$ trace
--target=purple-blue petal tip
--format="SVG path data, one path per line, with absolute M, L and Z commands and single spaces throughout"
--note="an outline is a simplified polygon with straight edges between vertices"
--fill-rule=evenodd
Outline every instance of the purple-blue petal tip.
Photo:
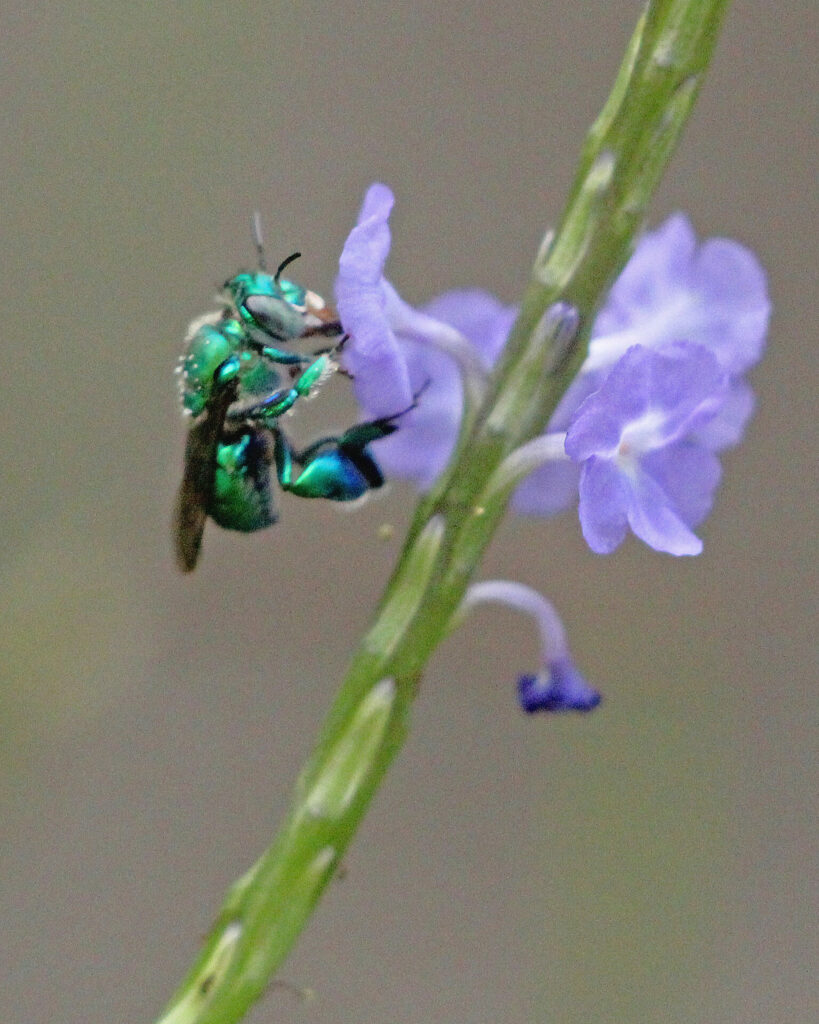
M 522 709 L 529 714 L 538 712 L 561 713 L 570 711 L 587 712 L 598 706 L 602 699 L 601 694 L 591 687 L 569 658 L 552 661 L 547 670 L 536 675 L 522 675 L 518 681 L 518 696 Z

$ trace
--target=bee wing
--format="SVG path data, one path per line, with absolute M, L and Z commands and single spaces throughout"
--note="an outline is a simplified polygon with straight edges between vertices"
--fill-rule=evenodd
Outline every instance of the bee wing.
M 234 380 L 220 388 L 212 397 L 204 415 L 190 430 L 187 438 L 184 459 L 183 477 L 178 493 L 174 517 L 174 544 L 177 564 L 182 572 L 191 572 L 197 563 L 212 493 L 217 445 L 223 432 L 228 408 L 237 396 L 238 383 Z

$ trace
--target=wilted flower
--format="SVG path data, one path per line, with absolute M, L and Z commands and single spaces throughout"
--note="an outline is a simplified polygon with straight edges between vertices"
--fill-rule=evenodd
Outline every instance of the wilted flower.
M 574 664 L 563 625 L 555 608 L 545 597 L 527 585 L 507 580 L 492 580 L 473 584 L 468 588 L 457 617 L 460 621 L 477 605 L 483 603 L 497 603 L 530 616 L 536 626 L 540 643 L 540 665 L 537 673 L 521 675 L 517 683 L 518 698 L 522 709 L 528 713 L 539 711 L 547 712 L 588 711 L 600 704 L 601 698 L 599 692 L 592 688 Z
M 551 661 L 546 670 L 534 675 L 521 675 L 518 680 L 518 697 L 522 709 L 528 713 L 542 712 L 559 713 L 570 711 L 584 712 L 592 710 L 600 704 L 602 698 L 599 692 L 592 688 L 569 658 Z

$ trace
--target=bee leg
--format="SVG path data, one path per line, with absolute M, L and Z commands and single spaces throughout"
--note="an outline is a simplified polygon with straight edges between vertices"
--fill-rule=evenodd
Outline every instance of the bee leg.
M 301 398 L 308 397 L 313 389 L 317 387 L 326 377 L 334 371 L 335 367 L 328 354 L 316 359 L 300 374 L 291 387 L 278 390 L 260 400 L 247 404 L 238 403 L 230 407 L 228 414 L 230 420 L 247 420 L 267 424 L 283 415 Z
M 282 489 L 303 497 L 320 498 L 337 501 L 352 501 L 383 485 L 384 478 L 380 468 L 366 446 L 371 442 L 387 436 L 395 430 L 397 426 L 385 420 L 358 425 L 339 436 L 324 437 L 299 452 L 292 446 L 280 428 L 275 431 L 274 457 L 279 481 Z

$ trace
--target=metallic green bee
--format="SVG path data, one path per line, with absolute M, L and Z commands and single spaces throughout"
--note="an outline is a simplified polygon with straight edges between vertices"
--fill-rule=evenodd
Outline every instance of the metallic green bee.
M 175 543 L 178 566 L 187 573 L 196 566 L 207 517 L 226 529 L 250 532 L 272 525 L 278 518 L 272 489 L 271 466 L 282 489 L 303 497 L 351 501 L 384 484 L 383 475 L 367 446 L 395 431 L 401 413 L 354 426 L 339 436 L 327 436 L 299 451 L 291 445 L 278 419 L 338 368 L 333 360 L 345 341 L 338 320 L 319 296 L 281 278 L 281 272 L 296 256 L 285 261 L 271 277 L 264 269 L 264 257 L 257 225 L 256 239 L 260 257 L 260 271 L 240 273 L 225 283 L 224 309 L 192 323 L 178 369 L 182 407 L 194 421 L 188 436 L 175 519 Z M 317 335 L 331 335 L 338 339 L 331 348 L 303 355 L 280 346 Z M 279 368 L 285 366 L 293 376 L 283 387 Z

